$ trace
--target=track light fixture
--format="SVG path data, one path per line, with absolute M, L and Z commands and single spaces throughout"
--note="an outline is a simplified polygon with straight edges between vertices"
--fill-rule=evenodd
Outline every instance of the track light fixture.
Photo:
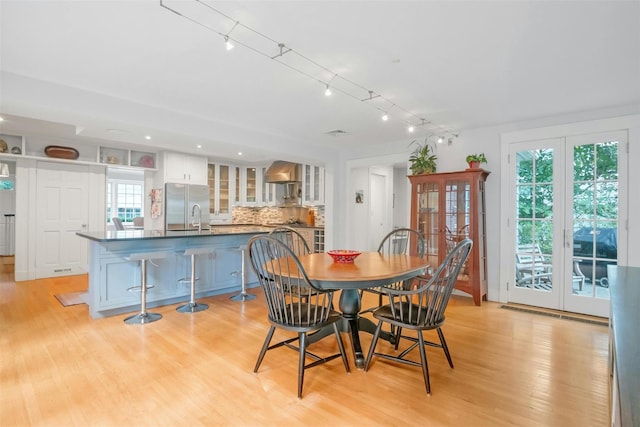
M 389 121 L 388 112 L 395 106 L 402 112 L 395 115 L 406 122 L 408 132 L 414 132 L 418 126 L 430 124 L 428 132 L 442 135 L 440 143 L 444 142 L 444 136 L 458 136 L 446 127 L 428 122 L 414 113 L 397 105 L 387 98 L 363 85 L 338 74 L 298 51 L 235 19 L 215 7 L 216 2 L 204 0 L 190 0 L 198 5 L 233 23 L 232 28 L 227 32 L 222 32 L 205 22 L 218 22 L 219 19 L 210 20 L 205 18 L 203 14 L 194 12 L 184 13 L 165 4 L 166 0 L 160 0 L 160 6 L 169 11 L 224 38 L 227 51 L 233 49 L 234 43 L 262 56 L 278 62 L 285 67 L 317 82 L 318 71 L 312 71 L 314 66 L 319 72 L 334 75 L 330 80 L 322 80 L 321 83 L 326 85 L 325 95 L 330 96 L 335 91 L 371 106 L 383 114 L 382 121 Z M 266 45 L 273 43 L 276 47 L 276 54 L 270 49 L 260 46 L 256 41 L 256 37 L 262 39 Z M 228 36 L 237 28 L 241 32 L 232 39 Z M 332 80 L 340 78 L 340 84 L 329 86 Z M 189 2 L 183 1 L 174 3 L 180 6 Z M 292 62 L 286 59 L 292 56 L 296 56 Z M 388 105 L 379 106 L 380 101 Z M 374 104 L 373 99 L 379 99 Z M 416 124 L 416 120 L 422 122 Z M 304 65 L 293 65 L 299 63 Z
M 233 49 L 234 47 L 234 45 L 229 41 L 229 37 L 225 35 L 224 37 L 226 50 L 229 51 Z

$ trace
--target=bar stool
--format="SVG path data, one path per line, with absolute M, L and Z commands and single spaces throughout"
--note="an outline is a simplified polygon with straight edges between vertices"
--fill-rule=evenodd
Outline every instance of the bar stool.
M 206 304 L 198 303 L 195 300 L 195 283 L 200 279 L 196 275 L 196 255 L 209 254 L 213 253 L 213 248 L 189 248 L 178 252 L 191 258 L 191 276 L 179 280 L 179 283 L 190 283 L 190 299 L 189 303 L 180 306 L 176 308 L 176 311 L 183 313 L 193 313 L 206 310 L 210 307 Z
M 132 287 L 127 289 L 129 291 L 140 291 L 141 295 L 141 309 L 139 313 L 128 317 L 124 319 L 124 322 L 128 324 L 144 324 L 156 321 L 162 318 L 162 315 L 157 313 L 150 313 L 146 311 L 146 300 L 147 290 L 156 286 L 147 284 L 147 262 L 152 262 L 152 260 L 167 258 L 168 253 L 164 252 L 144 252 L 142 253 L 135 253 L 124 258 L 129 261 L 140 261 L 141 281 L 141 285 Z
M 244 246 L 240 246 L 237 250 L 241 252 L 241 270 L 232 272 L 231 274 L 236 275 L 241 274 L 241 292 L 238 294 L 230 297 L 231 300 L 236 301 L 246 301 L 255 299 L 257 295 L 246 293 L 246 281 L 245 262 L 247 246 L 245 244 Z

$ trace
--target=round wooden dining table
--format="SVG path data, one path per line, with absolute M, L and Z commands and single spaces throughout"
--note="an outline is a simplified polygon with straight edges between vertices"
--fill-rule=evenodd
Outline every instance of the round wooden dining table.
M 424 274 L 429 265 L 427 259 L 422 257 L 402 254 L 386 255 L 376 252 L 362 252 L 353 263 L 336 263 L 327 253 L 314 253 L 297 257 L 312 284 L 319 289 L 326 290 L 341 290 L 339 306 L 343 316 L 342 329 L 345 333 L 351 331 L 351 340 L 357 368 L 364 368 L 364 357 L 358 332 L 362 330 L 373 333 L 375 326 L 370 320 L 359 316 L 361 305 L 359 289 L 377 287 L 405 280 Z M 333 333 L 329 330 L 318 332 L 309 336 L 311 342 L 322 337 L 325 333 Z M 387 334 L 381 337 L 391 341 L 392 337 Z

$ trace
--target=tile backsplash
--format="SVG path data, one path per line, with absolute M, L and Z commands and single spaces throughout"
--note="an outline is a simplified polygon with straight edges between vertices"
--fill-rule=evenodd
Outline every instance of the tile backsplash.
M 303 207 L 234 207 L 232 213 L 232 223 L 237 224 L 279 224 L 286 223 L 290 218 L 294 218 L 300 222 L 306 223 L 308 210 L 313 209 L 315 216 L 315 226 L 323 227 L 325 218 L 324 210 L 324 206 L 305 206 Z

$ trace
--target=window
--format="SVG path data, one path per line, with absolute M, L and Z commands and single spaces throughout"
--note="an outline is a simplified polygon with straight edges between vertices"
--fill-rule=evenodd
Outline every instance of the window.
M 144 212 L 143 183 L 138 181 L 134 181 L 114 179 L 109 179 L 107 187 L 107 222 L 111 224 L 111 218 L 116 216 L 120 218 L 123 223 L 133 223 L 133 218 L 144 216 Z

